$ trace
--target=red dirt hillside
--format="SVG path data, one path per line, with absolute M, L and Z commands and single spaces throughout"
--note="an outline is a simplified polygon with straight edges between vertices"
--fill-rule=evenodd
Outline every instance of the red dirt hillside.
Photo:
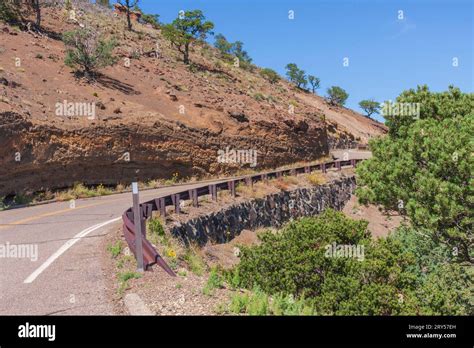
M 126 19 L 113 17 L 112 10 L 97 10 L 96 6 L 90 4 L 77 11 L 76 21 L 70 20 L 65 9 L 49 7 L 42 10 L 42 33 L 21 30 L 0 21 L 0 196 L 21 192 L 68 187 L 75 182 L 112 184 L 137 179 L 167 178 L 177 171 L 182 176 L 225 173 L 246 167 L 224 165 L 217 163 L 217 151 L 225 148 L 258 150 L 258 170 L 305 160 L 313 160 L 328 154 L 329 148 L 350 141 L 366 143 L 369 138 L 385 133 L 384 126 L 348 109 L 328 106 L 322 98 L 297 89 L 283 79 L 273 85 L 260 76 L 258 66 L 252 72 L 234 66 L 221 59 L 216 49 L 204 43 L 197 45 L 191 53 L 192 66 L 183 65 L 181 57 L 162 36 L 160 30 L 136 23 L 133 32 L 126 31 Z M 114 53 L 119 59 L 115 65 L 101 70 L 102 75 L 91 83 L 75 77 L 71 69 L 64 64 L 66 48 L 61 39 L 61 34 L 85 24 L 98 29 L 104 36 L 116 38 L 119 44 Z M 56 114 L 56 104 L 65 102 L 96 103 L 96 117 L 92 121 L 83 116 L 62 116 Z M 161 49 L 161 56 L 157 58 L 152 53 L 158 41 Z M 288 113 L 289 105 L 294 105 L 294 114 Z M 125 58 L 130 58 L 130 67 L 125 66 Z

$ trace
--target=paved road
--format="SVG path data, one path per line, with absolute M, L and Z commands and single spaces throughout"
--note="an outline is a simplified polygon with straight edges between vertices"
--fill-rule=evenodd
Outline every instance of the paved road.
M 372 153 L 369 151 L 365 151 L 354 149 L 348 149 L 346 150 L 335 150 L 331 151 L 331 154 L 334 159 L 346 160 L 355 159 L 367 159 L 371 157 Z
M 0 315 L 18 314 L 29 315 L 70 314 L 113 314 L 112 305 L 106 294 L 101 260 L 100 237 L 121 225 L 120 216 L 131 204 L 131 192 L 109 196 L 76 200 L 76 207 L 71 209 L 68 202 L 60 202 L 0 212 L 0 248 L 9 245 L 15 247 L 21 246 L 37 248 L 37 259 L 33 253 L 31 258 L 3 257 L 0 252 Z M 141 191 L 141 201 L 146 201 L 150 199 L 201 186 L 203 182 L 145 191 Z M 364 158 L 368 154 L 348 151 L 350 158 Z M 336 157 L 343 157 L 345 150 L 341 153 L 335 152 Z M 213 183 L 224 181 L 219 179 Z
M 121 225 L 120 218 L 122 214 L 131 204 L 131 192 L 109 196 L 76 200 L 76 207 L 71 209 L 68 202 L 60 202 L 37 206 L 0 212 L 0 245 L 37 245 L 37 261 L 34 257 L 34 252 L 30 254 L 33 258 L 0 257 L 0 314 L 113 314 L 111 305 L 104 292 L 105 288 L 100 260 L 99 240 L 105 233 Z M 203 184 L 193 184 L 163 188 L 141 192 L 141 201 L 200 186 Z

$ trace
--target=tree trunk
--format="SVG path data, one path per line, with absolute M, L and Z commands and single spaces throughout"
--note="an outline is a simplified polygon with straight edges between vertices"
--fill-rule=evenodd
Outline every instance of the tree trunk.
M 41 24 L 41 10 L 39 0 L 32 0 L 32 4 L 36 14 L 36 18 L 35 25 L 39 28 Z
M 189 63 L 189 44 L 185 44 L 184 59 L 184 63 L 188 65 Z
M 127 7 L 127 18 L 128 30 L 131 31 L 132 31 L 132 27 L 130 15 L 130 8 Z

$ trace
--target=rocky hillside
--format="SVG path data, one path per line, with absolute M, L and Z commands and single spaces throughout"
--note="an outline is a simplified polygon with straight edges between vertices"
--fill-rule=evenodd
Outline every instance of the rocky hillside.
M 217 50 L 204 43 L 195 47 L 191 54 L 192 66 L 183 65 L 181 57 L 162 36 L 160 30 L 136 23 L 133 32 L 126 31 L 126 21 L 106 10 L 96 11 L 92 4 L 76 11 L 76 20 L 71 20 L 64 9 L 51 7 L 42 11 L 42 33 L 25 30 L 0 22 L 0 196 L 17 193 L 67 187 L 76 182 L 90 184 L 127 182 L 133 179 L 169 178 L 176 171 L 181 176 L 227 173 L 246 168 L 246 166 L 217 163 L 217 151 L 227 149 L 254 149 L 258 151 L 257 170 L 296 162 L 313 160 L 328 154 L 329 148 L 355 141 L 365 143 L 371 137 L 385 133 L 385 127 L 346 108 L 331 107 L 320 97 L 297 89 L 283 79 L 273 85 L 262 77 L 257 66 L 250 72 L 222 60 Z M 119 44 L 114 53 L 119 59 L 115 65 L 102 69 L 101 75 L 92 83 L 77 78 L 64 63 L 66 48 L 61 39 L 62 33 L 85 25 L 97 28 L 104 36 L 116 38 Z M 59 113 L 58 107 L 69 103 L 84 103 L 95 106 L 95 116 Z M 153 54 L 158 42 L 160 47 L 160 56 Z

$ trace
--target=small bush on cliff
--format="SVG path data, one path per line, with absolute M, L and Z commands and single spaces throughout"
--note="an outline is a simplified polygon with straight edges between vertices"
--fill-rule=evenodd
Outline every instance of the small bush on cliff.
M 117 60 L 112 53 L 117 44 L 115 40 L 104 40 L 95 30 L 88 28 L 82 28 L 77 30 L 67 32 L 63 34 L 63 40 L 67 48 L 65 60 L 66 65 L 76 70 L 76 72 L 89 79 L 93 78 L 96 74 L 98 69 L 114 64 Z
M 20 10 L 19 5 L 18 5 L 11 1 L 4 1 L 2 0 L 0 3 L 0 20 L 9 23 L 13 24 L 19 22 L 21 18 Z
M 343 106 L 345 103 L 349 95 L 348 94 L 345 90 L 340 87 L 336 86 L 333 86 L 327 89 L 327 93 L 328 97 L 327 96 L 328 102 L 332 105 Z
M 272 69 L 268 68 L 264 68 L 266 69 L 261 70 L 260 75 L 273 84 L 274 83 L 278 82 L 280 79 L 280 77 L 277 72 Z

